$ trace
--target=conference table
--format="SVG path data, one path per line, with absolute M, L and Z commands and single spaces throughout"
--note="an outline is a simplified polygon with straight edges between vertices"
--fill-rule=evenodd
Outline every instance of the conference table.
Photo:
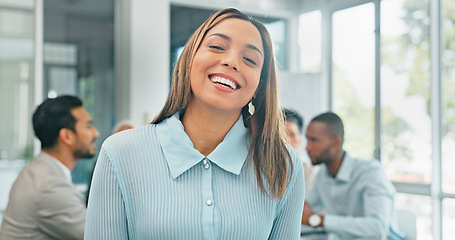
M 302 224 L 301 231 L 301 235 L 300 240 L 342 240 L 336 234 L 330 233 L 326 233 L 324 229 L 322 228 L 314 228 L 309 226 L 303 225 Z
M 331 234 L 316 234 L 314 235 L 301 235 L 300 240 L 339 240 L 339 238 L 333 238 Z

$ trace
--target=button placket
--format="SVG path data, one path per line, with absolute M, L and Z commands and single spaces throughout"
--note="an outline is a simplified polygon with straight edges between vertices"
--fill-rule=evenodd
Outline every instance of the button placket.
M 210 164 L 208 160 L 206 159 L 204 159 L 203 162 L 203 166 L 205 170 L 208 170 L 210 168 Z
M 213 211 L 214 211 L 213 189 L 212 168 L 210 168 L 210 160 L 205 157 L 202 161 L 202 180 L 201 184 L 202 190 L 202 198 L 204 206 L 202 208 L 202 222 L 204 235 L 204 239 L 214 239 Z

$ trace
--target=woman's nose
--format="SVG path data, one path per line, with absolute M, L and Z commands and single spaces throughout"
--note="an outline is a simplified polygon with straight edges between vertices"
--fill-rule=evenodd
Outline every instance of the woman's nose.
M 237 71 L 238 70 L 237 67 L 233 65 L 232 68 Z M 225 66 L 229 67 L 231 66 L 227 63 L 222 64 Z
M 222 64 L 223 66 L 230 67 L 236 71 L 240 70 L 239 69 L 239 57 L 234 53 L 226 53 L 223 59 Z

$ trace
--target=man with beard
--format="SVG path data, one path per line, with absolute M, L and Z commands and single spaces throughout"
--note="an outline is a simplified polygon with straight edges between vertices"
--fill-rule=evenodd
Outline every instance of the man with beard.
M 402 234 L 398 231 L 394 208 L 394 187 L 386 177 L 379 162 L 374 160 L 365 160 L 352 157 L 342 149 L 344 138 L 344 129 L 342 121 L 335 113 L 327 112 L 313 118 L 306 131 L 307 144 L 306 149 L 313 165 L 321 164 L 321 168 L 315 177 L 312 188 L 307 196 L 302 217 L 302 224 L 314 227 L 321 227 L 328 233 L 333 233 L 344 239 L 403 239 Z
M 38 107 L 33 115 L 33 126 L 35 134 L 41 143 L 41 152 L 21 171 L 10 192 L 8 205 L 3 214 L 3 219 L 0 231 L 0 239 L 83 239 L 86 213 L 86 208 L 82 194 L 76 189 L 71 180 L 71 171 L 74 167 L 78 159 L 92 157 L 95 153 L 95 140 L 100 134 L 93 125 L 90 116 L 83 107 L 80 99 L 73 96 L 61 96 L 53 99 L 47 99 Z

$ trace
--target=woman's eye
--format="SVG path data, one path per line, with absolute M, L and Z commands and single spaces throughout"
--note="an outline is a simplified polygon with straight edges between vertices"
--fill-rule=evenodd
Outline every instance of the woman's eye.
M 220 46 L 214 45 L 212 45 L 210 46 L 208 47 L 214 49 L 219 50 L 225 50 Z
M 256 65 L 256 62 L 250 58 L 245 57 L 244 59 L 249 63 L 255 65 Z

